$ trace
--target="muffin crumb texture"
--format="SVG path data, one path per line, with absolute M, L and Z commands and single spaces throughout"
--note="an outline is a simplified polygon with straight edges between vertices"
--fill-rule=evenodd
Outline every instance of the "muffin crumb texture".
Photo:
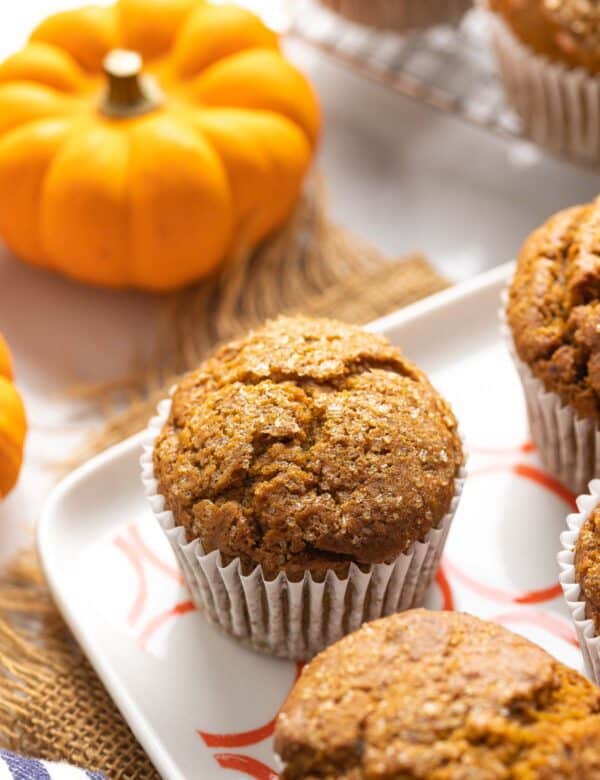
M 600 199 L 588 205 L 568 209 L 557 214 L 529 237 L 521 251 L 511 287 L 507 314 L 518 355 L 543 383 L 546 389 L 559 395 L 563 402 L 573 407 L 579 416 L 600 421 Z
M 415 610 L 372 622 L 324 651 L 304 670 L 277 720 L 274 746 L 286 765 L 281 780 L 598 780 L 600 776 L 600 691 L 577 672 L 559 663 L 539 647 L 501 627 L 464 614 Z
M 581 599 L 586 603 L 586 617 L 595 620 L 596 630 L 600 632 L 600 506 L 592 511 L 584 523 L 578 535 L 575 547 L 575 578 L 581 589 Z
M 600 3 L 596 0 L 490 0 L 490 7 L 502 16 L 519 39 L 537 53 L 550 59 L 574 68 L 581 67 L 594 75 L 600 72 Z
M 238 557 L 246 573 L 259 564 L 269 580 L 284 570 L 291 579 L 301 578 L 306 570 L 318 578 L 331 568 L 344 577 L 352 560 L 363 565 L 393 560 L 440 523 L 450 507 L 463 457 L 454 415 L 424 375 L 383 338 L 334 321 L 296 317 L 279 319 L 225 347 L 179 384 L 173 398 L 170 417 L 155 445 L 154 464 L 160 490 L 178 525 L 184 526 L 188 541 L 199 538 L 206 553 L 218 549 L 226 563 Z

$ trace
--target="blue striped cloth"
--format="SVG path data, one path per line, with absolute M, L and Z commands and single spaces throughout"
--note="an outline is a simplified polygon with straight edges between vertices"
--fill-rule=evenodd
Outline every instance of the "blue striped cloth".
M 57 764 L 24 757 L 8 751 L 0 750 L 0 780 L 106 780 L 103 774 L 73 767 L 65 764 Z

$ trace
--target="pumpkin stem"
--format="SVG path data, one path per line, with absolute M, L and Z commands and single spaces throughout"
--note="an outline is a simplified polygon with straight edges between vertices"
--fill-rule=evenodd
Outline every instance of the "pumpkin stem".
M 162 95 L 158 86 L 153 80 L 142 74 L 143 60 L 137 52 L 121 49 L 115 49 L 108 53 L 103 62 L 103 68 L 108 80 L 108 84 L 102 99 L 100 109 L 106 116 L 126 118 L 150 112 L 157 108 L 162 103 Z

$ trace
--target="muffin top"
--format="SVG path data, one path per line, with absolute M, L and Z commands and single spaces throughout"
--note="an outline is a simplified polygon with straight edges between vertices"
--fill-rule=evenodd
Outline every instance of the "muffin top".
M 600 778 L 600 690 L 575 671 L 559 663 L 539 647 L 501 627 L 464 614 L 415 610 L 370 622 L 321 653 L 304 670 L 277 719 L 274 748 L 286 764 L 281 780 L 357 780 L 393 778 L 412 780 L 594 780 Z
M 586 617 L 593 619 L 600 633 L 600 506 L 592 511 L 583 525 L 578 535 L 575 547 L 575 570 L 576 580 L 581 590 L 581 600 L 585 602 L 586 608 Z
M 239 557 L 245 572 L 260 564 L 269 580 L 284 570 L 291 579 L 301 578 L 306 570 L 317 576 L 332 568 L 344 577 L 352 560 L 361 565 L 392 560 L 438 525 L 450 508 L 463 456 L 455 416 L 424 375 L 384 338 L 338 322 L 296 317 L 279 319 L 220 349 L 214 356 L 180 382 L 174 393 L 170 416 L 154 447 L 154 467 L 160 490 L 178 525 L 184 526 L 188 540 L 199 538 L 206 553 L 218 549 L 226 562 Z
M 502 16 L 520 40 L 539 54 L 572 67 L 581 67 L 593 74 L 600 72 L 600 2 L 596 0 L 490 0 L 490 7 Z
M 527 239 L 520 253 L 509 296 L 508 317 L 518 355 L 549 390 L 558 394 L 564 403 L 573 406 L 580 416 L 600 420 L 600 198 L 589 205 L 570 208 L 557 214 Z

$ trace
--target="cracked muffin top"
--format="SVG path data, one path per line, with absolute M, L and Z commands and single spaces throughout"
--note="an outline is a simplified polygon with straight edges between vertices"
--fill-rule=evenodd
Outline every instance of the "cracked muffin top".
M 581 591 L 580 599 L 585 602 L 586 612 L 586 617 L 594 620 L 597 630 L 600 634 L 600 506 L 592 511 L 583 525 L 578 535 L 575 546 L 575 577 Z
M 281 318 L 224 347 L 180 382 L 174 393 L 170 415 L 154 447 L 154 466 L 159 488 L 178 525 L 184 526 L 188 541 L 199 538 L 206 553 L 219 549 L 225 562 L 239 557 L 245 573 L 260 564 L 268 580 L 284 570 L 291 579 L 300 579 L 307 570 L 319 579 L 330 568 L 345 577 L 351 561 L 364 565 L 392 560 L 438 525 L 449 510 L 463 458 L 455 417 L 424 375 L 384 338 L 334 321 L 295 317 Z
M 369 623 L 324 651 L 305 668 L 278 717 L 275 730 L 275 749 L 286 765 L 281 780 L 520 780 L 598 780 L 600 776 L 600 691 L 573 669 L 561 664 L 536 645 L 499 626 L 461 613 L 412 610 Z
M 537 53 L 554 61 L 561 62 L 573 68 L 582 67 L 592 74 L 600 73 L 600 0 L 489 0 L 491 8 L 502 16 L 519 39 Z
M 544 384 L 545 388 L 558 394 L 564 403 L 572 406 L 580 416 L 600 421 L 600 198 L 591 204 L 567 209 L 554 216 L 528 238 L 521 251 L 511 286 L 507 313 L 518 355 Z

